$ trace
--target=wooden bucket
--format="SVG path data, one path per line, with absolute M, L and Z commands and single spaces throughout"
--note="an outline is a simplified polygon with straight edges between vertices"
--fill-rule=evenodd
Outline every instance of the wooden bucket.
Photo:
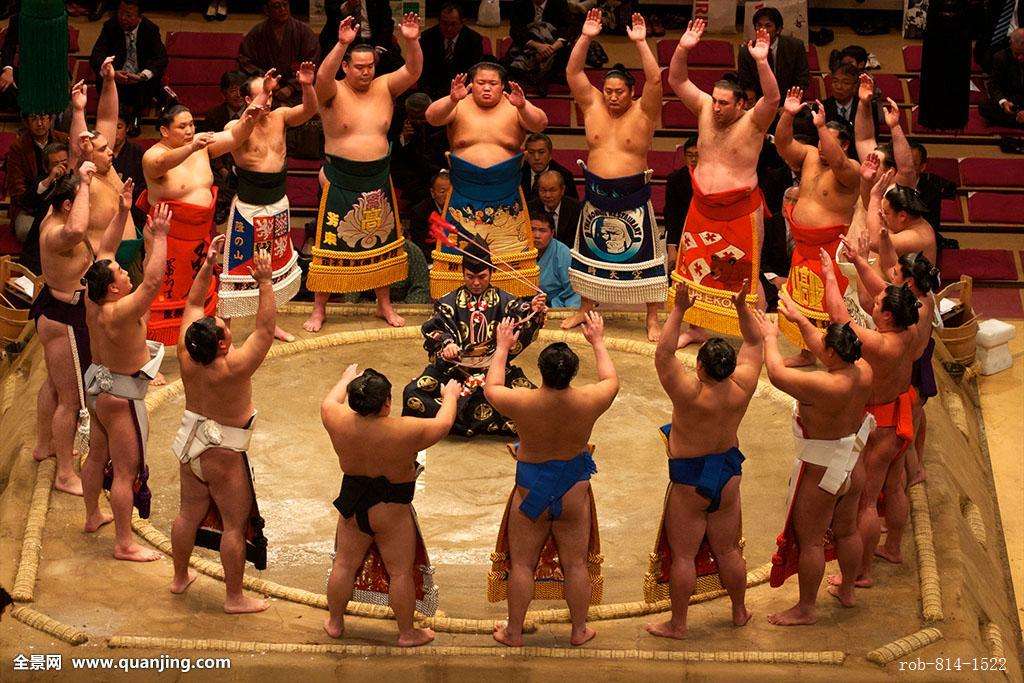
M 42 286 L 42 278 L 21 265 L 12 261 L 9 256 L 0 257 L 0 340 L 7 342 L 15 341 L 20 338 L 22 331 L 30 323 L 29 312 L 31 302 L 9 284 L 9 280 L 23 276 L 32 281 L 34 290 L 33 297 L 37 296 Z
M 935 329 L 935 334 L 943 343 L 955 361 L 969 367 L 974 363 L 976 355 L 976 338 L 979 328 L 979 317 L 974 311 L 971 304 L 972 292 L 972 277 L 962 274 L 960 281 L 949 284 L 936 295 L 936 302 L 949 298 L 959 298 L 960 304 L 943 317 L 945 327 Z

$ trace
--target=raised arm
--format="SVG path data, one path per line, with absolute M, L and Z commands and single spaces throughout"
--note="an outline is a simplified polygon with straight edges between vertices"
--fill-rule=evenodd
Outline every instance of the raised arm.
M 119 110 L 119 98 L 117 86 L 115 79 L 115 70 L 113 65 L 114 57 L 109 56 L 104 59 L 100 68 L 100 74 L 103 84 L 98 103 L 96 123 L 96 131 L 104 136 L 112 148 L 114 144 L 117 130 L 117 121 Z
M 349 384 L 359 375 L 356 363 L 347 366 L 340 379 L 326 395 L 321 403 L 321 420 L 325 426 L 338 417 L 351 410 L 347 405 L 347 392 Z
M 604 340 L 604 322 L 600 314 L 592 310 L 587 313 L 583 325 L 583 334 L 594 350 L 596 368 L 599 382 L 591 386 L 599 393 L 604 405 L 604 409 L 610 406 L 620 387 L 618 376 Z
M 698 44 L 706 26 L 706 22 L 702 19 L 696 19 L 689 22 L 687 29 L 682 36 L 670 62 L 668 82 L 671 88 L 690 111 L 699 117 L 702 108 L 706 102 L 710 102 L 711 98 L 709 94 L 702 91 L 689 79 L 687 62 L 689 51 Z
M 674 305 L 663 327 L 655 353 L 655 365 L 660 383 L 668 394 L 674 397 L 681 392 L 696 393 L 699 384 L 694 375 L 686 370 L 675 354 L 678 344 L 680 329 L 685 311 L 694 304 L 695 298 L 689 291 L 685 283 L 678 283 L 676 287 Z
M 824 295 L 824 309 L 829 315 L 831 321 L 842 324 L 852 320 L 834 274 L 831 256 L 823 248 L 818 251 L 822 265 L 822 270 L 825 290 Z
M 627 28 L 627 34 L 629 38 L 637 47 L 645 77 L 643 93 L 640 99 L 640 106 L 650 119 L 656 121 L 660 120 L 663 95 L 661 72 L 658 62 L 647 41 L 647 29 L 644 17 L 638 13 L 633 13 L 631 26 Z
M 405 62 L 402 67 L 386 76 L 389 90 L 393 98 L 403 93 L 415 84 L 420 77 L 423 66 L 423 53 L 419 42 L 420 28 L 420 17 L 415 13 L 406 13 L 400 24 L 400 35 L 405 47 L 403 51 Z
M 56 242 L 54 246 L 59 250 L 69 249 L 86 239 L 90 210 L 90 185 L 96 170 L 95 165 L 90 162 L 85 162 L 77 169 L 80 181 L 67 219 L 61 229 L 55 235 Z
M 811 150 L 811 146 L 797 142 L 793 137 L 793 119 L 807 104 L 802 102 L 803 92 L 799 87 L 793 87 L 788 91 L 776 129 L 774 140 L 777 151 L 791 169 L 802 169 L 807 153 Z
M 856 162 L 850 159 L 840 145 L 838 135 L 828 128 L 826 124 L 825 108 L 820 101 L 816 101 L 817 109 L 812 111 L 812 120 L 817 131 L 820 142 L 819 153 L 825 159 L 839 184 L 849 188 L 857 188 L 860 182 L 859 167 Z
M 449 95 L 436 100 L 430 104 L 425 112 L 425 118 L 430 125 L 437 127 L 444 126 L 451 122 L 454 117 L 458 103 L 469 95 L 469 87 L 466 83 L 466 74 L 457 74 L 452 80 Z
M 544 111 L 527 100 L 521 86 L 516 81 L 509 81 L 510 90 L 504 93 L 504 98 L 517 109 L 519 123 L 526 130 L 532 133 L 539 133 L 547 127 L 548 119 Z
M 760 330 L 747 300 L 750 289 L 750 281 L 745 279 L 739 291 L 730 296 L 736 311 L 739 327 L 743 341 L 737 357 L 737 362 L 733 377 L 734 381 L 742 387 L 750 391 L 756 388 L 757 380 L 760 374 L 763 358 L 763 342 Z
M 167 240 L 172 214 L 170 207 L 165 204 L 158 204 L 147 221 L 146 230 L 153 238 L 146 243 L 150 252 L 145 260 L 143 280 L 133 292 L 117 302 L 117 315 L 133 318 L 142 317 L 148 310 L 162 287 L 166 268 L 167 252 Z
M 871 250 L 878 253 L 882 219 L 881 208 L 881 203 L 884 193 L 891 187 L 895 172 L 894 168 L 880 174 L 871 190 L 865 216 L 865 224 Z
M 780 103 L 780 94 L 778 84 L 774 73 L 769 65 L 768 58 L 770 47 L 770 39 L 766 30 L 758 29 L 754 40 L 748 44 L 748 52 L 755 62 L 762 93 L 761 98 L 757 100 L 752 110 L 752 120 L 760 129 L 767 130 L 774 119 Z
M 359 27 L 352 16 L 347 16 L 339 25 L 337 42 L 321 63 L 317 76 L 315 90 L 320 105 L 327 106 L 333 99 L 337 92 L 337 86 L 336 77 L 350 44 L 356 39 Z
M 879 235 L 879 247 L 878 251 L 879 259 L 878 264 L 882 275 L 878 277 L 883 283 L 882 287 L 884 288 L 885 282 L 884 278 L 892 276 L 894 269 L 898 267 L 899 259 L 899 253 L 893 241 L 892 236 L 888 228 L 884 215 L 880 211 L 880 217 L 882 225 Z
M 874 123 L 872 112 L 872 104 L 874 93 L 874 80 L 866 73 L 861 73 L 859 78 L 858 97 L 859 102 L 855 116 L 854 125 L 855 145 L 858 157 L 863 161 L 877 148 Z
M 918 177 L 914 163 L 912 151 L 901 125 L 900 109 L 894 100 L 887 98 L 887 102 L 884 108 L 884 116 L 886 124 L 890 128 L 893 158 L 893 162 L 897 171 L 895 182 L 906 187 L 917 189 Z
M 87 85 L 84 80 L 76 83 L 71 87 L 70 95 L 72 114 L 69 131 L 69 157 L 68 168 L 73 169 L 77 168 L 82 158 L 81 143 L 82 136 L 87 133 L 87 125 L 85 115 L 85 110 L 87 102 Z
M 259 250 L 253 257 L 253 266 L 249 270 L 258 285 L 259 293 L 255 324 L 255 328 L 238 350 L 230 359 L 230 367 L 248 375 L 253 374 L 263 361 L 273 342 L 276 323 L 276 303 L 272 283 L 272 270 L 270 253 L 265 250 Z
M 884 289 L 887 283 L 876 269 L 872 267 L 868 261 L 870 250 L 868 236 L 862 233 L 858 237 L 857 245 L 852 244 L 849 237 L 842 237 L 841 240 L 845 254 L 851 263 L 855 266 L 860 286 L 858 290 L 863 291 L 867 298 L 872 299 Z
M 222 253 L 226 239 L 225 235 L 219 235 L 211 241 L 202 264 L 193 281 L 188 294 L 181 321 L 179 344 L 183 342 L 185 332 L 191 323 L 204 317 L 206 298 L 211 287 L 218 256 Z
M 148 180 L 163 177 L 167 172 L 181 164 L 195 152 L 206 149 L 213 139 L 213 133 L 200 133 L 195 135 L 191 143 L 174 148 L 169 148 L 162 145 L 154 145 L 143 154 L 143 166 Z
M 519 332 L 515 329 L 514 320 L 505 318 L 498 325 L 496 331 L 496 349 L 492 357 L 485 380 L 484 391 L 486 399 L 501 412 L 508 412 L 509 407 L 514 405 L 514 395 L 517 390 L 505 386 L 505 378 L 509 352 L 519 337 Z
M 242 114 L 237 123 L 226 130 L 211 134 L 210 141 L 206 148 L 209 157 L 213 159 L 236 149 L 242 145 L 248 138 L 254 129 L 257 122 L 270 113 L 266 106 L 256 106 L 250 105 Z
M 825 387 L 821 385 L 829 381 L 829 375 L 820 371 L 808 372 L 786 366 L 778 344 L 779 329 L 777 321 L 769 318 L 761 311 L 756 311 L 755 316 L 764 338 L 764 361 L 769 379 L 773 385 L 803 403 L 813 403 L 823 398 Z
M 134 185 L 133 180 L 129 177 L 123 184 L 122 190 L 119 196 L 118 210 L 114 215 L 102 234 L 98 249 L 96 251 L 96 260 L 113 259 L 121 242 L 126 222 L 131 210 Z
M 566 76 L 568 85 L 573 98 L 584 111 L 596 101 L 600 94 L 596 87 L 590 82 L 584 71 L 586 58 L 593 39 L 600 34 L 602 26 L 602 11 L 598 9 L 591 9 L 587 14 L 582 28 L 582 32 L 571 50 L 566 69 Z
M 301 126 L 318 113 L 318 101 L 316 91 L 313 85 L 316 73 L 316 65 L 312 62 L 302 62 L 299 69 L 296 73 L 296 78 L 301 90 L 302 98 L 300 106 L 286 108 L 283 114 L 285 125 L 289 127 Z
M 413 422 L 420 430 L 415 445 L 417 451 L 432 446 L 448 435 L 454 423 L 457 412 L 458 400 L 463 386 L 455 380 L 449 380 L 441 389 L 442 402 L 437 414 L 431 419 L 408 417 L 401 419 Z

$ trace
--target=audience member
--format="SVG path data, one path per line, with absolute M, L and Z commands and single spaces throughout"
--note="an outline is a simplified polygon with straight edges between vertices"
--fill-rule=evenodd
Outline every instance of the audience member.
M 941 208 L 943 199 L 951 199 L 956 197 L 957 184 L 945 178 L 926 171 L 928 158 L 927 148 L 919 142 L 911 142 L 911 148 L 915 170 L 918 177 L 917 189 L 923 202 L 927 208 L 927 212 L 924 217 L 935 231 L 936 246 L 940 256 L 942 248 L 958 248 L 959 244 L 956 240 L 946 238 L 941 235 Z
M 67 176 L 69 169 L 69 151 L 67 143 L 55 141 L 49 144 L 41 151 L 46 164 L 41 173 L 39 181 L 31 184 L 23 197 L 24 209 L 20 215 L 23 219 L 31 214 L 32 220 L 29 229 L 24 236 L 16 234 L 16 238 L 22 241 L 22 252 L 19 257 L 19 262 L 35 274 L 42 274 L 39 244 L 39 228 L 50 209 L 52 198 L 61 180 Z
M 842 124 L 852 136 L 854 131 L 854 124 L 856 113 L 861 100 L 857 97 L 859 78 L 862 71 L 852 64 L 845 62 L 841 62 L 832 70 L 831 78 L 827 80 L 826 85 L 829 95 L 822 104 L 825 106 L 826 122 L 837 122 Z M 879 130 L 881 125 L 881 111 L 877 99 L 871 99 L 873 130 Z M 857 153 L 855 145 L 851 145 L 848 152 L 851 158 L 857 159 Z
M 423 53 L 424 66 L 420 84 L 432 98 L 437 99 L 449 93 L 451 80 L 458 74 L 466 73 L 472 66 L 481 61 L 484 53 L 483 38 L 480 34 L 466 26 L 461 9 L 457 4 L 449 3 L 442 7 L 437 25 L 428 29 L 421 34 L 420 42 Z
M 317 38 L 308 24 L 292 17 L 288 0 L 267 0 L 264 5 L 267 18 L 252 28 L 246 35 L 240 47 L 238 59 L 239 67 L 251 75 L 262 74 L 271 69 L 276 69 L 281 84 L 274 93 L 275 102 L 285 105 L 295 105 L 301 101 L 301 91 L 296 74 L 299 64 L 306 61 L 316 62 L 319 54 Z
M 140 146 L 128 140 L 127 133 L 128 123 L 122 114 L 118 118 L 113 150 L 113 159 L 112 164 L 117 173 L 124 179 L 133 178 L 132 215 L 135 226 L 140 229 L 146 224 L 147 212 L 136 205 L 136 201 L 143 191 L 147 189 L 147 185 L 142 168 L 142 158 L 144 151 Z
M 429 197 L 430 179 L 440 170 L 447 167 L 445 154 L 450 146 L 445 129 L 433 127 L 426 123 L 425 112 L 432 99 L 424 93 L 420 92 L 409 95 L 402 106 L 396 107 L 389 137 L 392 142 L 392 162 L 391 167 L 392 181 L 399 190 L 404 204 L 413 205 L 423 201 Z
M 137 136 L 140 131 L 139 124 L 142 111 L 162 96 L 161 84 L 168 62 L 166 50 L 161 38 L 159 27 L 141 13 L 138 0 L 121 0 L 116 14 L 104 23 L 90 56 L 90 63 L 93 73 L 97 74 L 97 91 L 102 90 L 103 81 L 98 76 L 102 62 L 109 56 L 114 56 L 114 66 L 117 71 L 115 79 L 117 85 L 121 106 L 127 117 L 129 137 Z
M 684 157 L 684 165 L 667 175 L 663 223 L 666 233 L 666 258 L 670 269 L 674 269 L 678 255 L 678 249 L 685 221 L 693 194 L 691 173 L 696 167 L 699 158 L 696 135 L 685 140 L 682 146 Z
M 431 215 L 437 213 L 439 217 L 445 214 L 445 204 L 451 188 L 451 183 L 447 170 L 441 170 L 434 174 L 431 179 L 429 194 L 427 198 L 412 206 L 410 213 L 410 237 L 413 242 L 420 247 L 427 260 L 431 260 L 436 241 L 430 234 L 430 223 Z
M 768 62 L 776 78 L 780 92 L 785 93 L 792 87 L 808 88 L 810 78 L 806 47 L 800 38 L 781 34 L 783 19 L 779 10 L 773 7 L 763 7 L 754 12 L 753 23 L 755 30 L 763 28 L 768 32 L 771 41 L 769 51 Z M 755 64 L 746 45 L 742 45 L 739 50 L 738 74 L 741 86 L 748 91 L 749 102 L 754 103 L 762 94 Z
M 866 69 L 869 58 L 869 54 L 866 49 L 858 45 L 850 45 L 840 50 L 833 50 L 829 57 L 829 71 L 832 72 L 841 64 L 847 64 L 852 66 L 858 70 L 858 72 Z
M 28 114 L 23 117 L 24 129 L 11 145 L 6 157 L 5 194 L 10 197 L 9 214 L 15 235 L 20 241 L 24 241 L 34 220 L 32 212 L 37 186 L 48 174 L 48 167 L 44 153 L 44 149 L 53 142 L 67 143 L 67 135 L 52 129 L 53 117 L 48 114 Z
M 572 247 L 575 237 L 581 206 L 579 201 L 566 194 L 565 178 L 557 170 L 551 169 L 540 174 L 538 182 L 537 203 L 552 217 L 556 239 L 567 246 Z
M 535 204 L 529 209 L 534 245 L 538 251 L 537 264 L 540 271 L 540 287 L 547 296 L 547 305 L 552 308 L 559 307 L 577 309 L 581 304 L 581 296 L 573 290 L 568 277 L 571 255 L 569 247 L 554 238 L 555 220 L 551 214 L 544 210 L 543 206 Z
M 561 174 L 564 180 L 566 194 L 578 201 L 579 195 L 575 186 L 573 173 L 552 158 L 553 144 L 549 136 L 542 133 L 532 133 L 525 139 L 524 150 L 526 161 L 522 169 L 521 187 L 528 201 L 537 198 L 537 193 L 539 178 L 541 174 L 548 170 L 553 170 Z
M 1018 28 L 1010 36 L 1009 46 L 993 55 L 990 73 L 987 84 L 988 100 L 980 105 L 979 110 L 981 115 L 992 124 L 1002 126 L 1019 127 L 1024 126 L 1024 28 Z
M 395 27 L 390 3 L 379 0 L 324 0 L 326 22 L 319 36 L 321 60 L 331 51 L 337 42 L 339 24 L 350 15 L 359 26 L 359 34 L 353 44 L 369 44 L 377 48 L 378 60 L 376 72 L 377 76 L 396 71 L 404 62 L 394 36 Z
M 246 105 L 242 92 L 242 88 L 249 78 L 243 71 L 230 71 L 225 73 L 220 78 L 219 87 L 223 101 L 204 113 L 202 121 L 196 123 L 199 132 L 220 132 L 228 122 L 239 117 Z
M 567 0 L 514 0 L 509 16 L 512 45 L 506 58 L 509 67 L 511 79 L 534 86 L 542 96 L 546 94 L 548 84 L 552 82 L 565 83 L 565 70 L 573 38 L 570 33 L 571 17 Z

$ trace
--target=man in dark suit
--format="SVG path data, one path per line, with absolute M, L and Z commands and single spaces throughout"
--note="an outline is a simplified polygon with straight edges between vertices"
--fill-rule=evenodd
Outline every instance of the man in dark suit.
M 436 212 L 439 216 L 444 214 L 444 208 L 451 186 L 448 170 L 440 170 L 432 177 L 429 191 L 430 196 L 411 207 L 409 220 L 410 224 L 409 236 L 412 242 L 422 250 L 428 262 L 431 260 L 436 241 L 430 234 L 430 215 Z
M 921 142 L 912 142 L 910 145 L 913 157 L 914 166 L 918 177 L 918 191 L 928 210 L 924 217 L 932 227 L 935 233 L 937 250 L 940 257 L 943 249 L 954 249 L 959 247 L 957 240 L 946 238 L 941 235 L 941 212 L 942 200 L 955 198 L 957 187 L 956 183 L 938 175 L 926 171 L 928 158 L 927 148 Z
M 572 18 L 567 0 L 514 0 L 509 15 L 510 28 L 509 32 L 513 45 L 512 52 L 531 50 L 535 51 L 539 62 L 548 65 L 544 74 L 532 74 L 532 82 L 546 85 L 549 80 L 564 82 L 566 66 L 572 42 Z M 539 40 L 532 37 L 530 26 L 539 22 L 544 22 L 554 27 L 554 34 L 549 41 Z M 510 65 L 515 71 L 515 60 Z M 553 61 L 548 62 L 553 55 Z
M 339 24 L 350 15 L 359 26 L 359 34 L 353 44 L 369 44 L 377 48 L 379 58 L 376 70 L 378 76 L 395 71 L 405 63 L 394 37 L 395 26 L 390 3 L 383 0 L 325 0 L 324 5 L 326 22 L 319 36 L 322 61 L 337 43 Z
M 810 77 L 807 56 L 807 51 L 803 41 L 795 37 L 779 34 L 784 25 L 782 15 L 777 9 L 770 7 L 763 7 L 754 12 L 753 23 L 755 30 L 763 28 L 769 33 L 770 43 L 768 60 L 777 81 L 780 93 L 786 93 L 792 86 L 807 89 Z M 739 51 L 738 73 L 741 85 L 749 94 L 748 102 L 755 102 L 762 94 L 754 60 L 750 55 L 746 45 L 742 45 Z
M 99 74 L 102 62 L 107 56 L 114 55 L 115 78 L 122 106 L 127 113 L 129 125 L 128 136 L 138 136 L 140 113 L 160 95 L 162 78 L 168 64 L 168 57 L 157 25 L 141 15 L 138 0 L 121 0 L 116 15 L 105 22 L 90 54 L 90 64 L 94 73 Z M 99 78 L 96 89 L 101 91 L 103 83 Z
M 860 71 L 854 66 L 847 63 L 839 63 L 832 72 L 827 86 L 831 95 L 822 102 L 825 109 L 826 122 L 837 122 L 843 125 L 853 135 L 855 118 L 859 104 L 857 94 Z M 876 100 L 872 100 L 872 117 L 875 130 L 879 130 L 881 124 L 880 111 Z M 851 158 L 857 159 L 855 145 L 850 145 L 848 153 Z
M 987 85 L 988 100 L 980 105 L 979 112 L 987 120 L 994 125 L 1024 127 L 1024 28 L 1019 28 L 1011 34 L 1009 47 L 1000 51 L 993 56 L 990 74 Z
M 666 257 L 670 270 L 675 268 L 678 253 L 678 249 L 685 221 L 693 195 L 692 182 L 690 172 L 695 169 L 698 161 L 697 140 L 696 136 L 691 136 L 684 141 L 682 148 L 686 164 L 667 175 L 663 223 L 666 233 Z
M 420 37 L 420 43 L 423 54 L 423 72 L 419 82 L 422 88 L 432 97 L 436 99 L 449 94 L 451 80 L 458 74 L 467 72 L 469 68 L 481 61 L 483 54 L 483 37 L 465 25 L 461 10 L 458 5 L 448 3 L 441 9 L 438 25 L 424 31 Z
M 556 239 L 569 247 L 573 247 L 581 208 L 580 202 L 572 197 L 567 195 L 564 177 L 557 170 L 551 169 L 540 174 L 538 185 L 538 193 L 533 205 L 539 207 L 552 216 L 555 226 L 555 235 Z
M 548 170 L 556 171 L 563 176 L 566 194 L 575 200 L 579 198 L 572 173 L 552 158 L 553 145 L 550 137 L 542 133 L 532 133 L 526 139 L 524 144 L 526 161 L 522 169 L 521 187 L 528 201 L 536 199 L 538 191 L 539 178 L 542 173 Z

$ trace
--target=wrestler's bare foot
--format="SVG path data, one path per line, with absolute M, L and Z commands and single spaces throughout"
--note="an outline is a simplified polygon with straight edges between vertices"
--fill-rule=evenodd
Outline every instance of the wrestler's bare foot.
M 586 318 L 586 312 L 582 311 L 578 311 L 578 312 L 562 321 L 560 325 L 560 329 L 565 330 L 569 330 L 582 325 Z
M 185 579 L 179 579 L 176 575 L 172 580 L 170 589 L 173 594 L 183 594 L 196 579 L 198 575 L 195 571 L 188 569 L 184 578 Z
M 650 623 L 645 626 L 645 630 L 649 633 L 655 636 L 660 637 L 678 639 L 684 639 L 687 632 L 686 626 L 676 627 L 670 619 L 669 621 L 659 623 Z
M 330 616 L 323 622 L 323 628 L 327 635 L 335 639 L 343 637 L 344 632 L 344 620 L 340 619 L 336 624 Z
M 844 607 L 850 608 L 855 606 L 856 604 L 853 587 L 852 586 L 845 590 L 841 585 L 831 585 L 826 589 L 830 595 L 837 599 L 840 604 Z
M 815 357 L 809 350 L 803 349 L 798 354 L 784 358 L 784 366 L 793 368 L 798 367 L 805 367 L 815 365 Z
M 400 634 L 397 641 L 398 647 L 416 647 L 428 644 L 434 640 L 435 634 L 433 630 L 425 628 L 414 628 L 407 632 Z
M 586 626 L 585 626 L 580 630 L 573 629 L 570 638 L 570 644 L 574 646 L 580 646 L 593 639 L 596 635 L 596 631 Z
M 744 605 L 738 609 L 734 608 L 732 618 L 734 626 L 740 627 L 744 626 L 749 622 L 753 615 Z
M 893 564 L 902 564 L 902 555 L 900 550 L 891 550 L 884 545 L 876 548 L 874 552 L 875 556 L 883 559 Z
M 657 343 L 660 339 L 661 327 L 656 314 L 653 317 L 649 316 L 646 321 L 647 333 L 647 338 L 650 343 Z
M 66 476 L 57 475 L 53 485 L 54 489 L 76 496 L 82 496 L 83 492 L 82 483 L 80 478 L 77 474 L 73 474 Z
M 804 625 L 808 625 L 816 623 L 817 619 L 815 609 L 805 610 L 799 603 L 791 608 L 782 612 L 771 614 L 766 618 L 770 623 L 781 626 Z
M 854 580 L 854 586 L 860 588 L 870 588 L 873 584 L 873 579 L 863 577 L 859 577 Z M 841 586 L 843 582 L 842 575 L 838 574 L 828 576 L 827 583 L 831 586 Z
M 150 386 L 163 386 L 167 384 L 166 378 L 162 372 L 158 372 L 155 378 L 150 381 Z
M 507 623 L 499 623 L 495 625 L 493 632 L 493 637 L 496 641 L 509 647 L 523 647 L 524 641 L 521 632 L 516 635 L 509 634 Z
M 291 342 L 295 341 L 295 336 L 287 332 L 280 327 L 275 325 L 274 337 L 275 339 L 286 342 Z
M 84 524 L 84 531 L 87 533 L 93 533 L 103 526 L 113 521 L 113 515 L 106 513 L 100 512 L 94 516 L 87 517 Z
M 225 613 L 232 614 L 259 613 L 269 608 L 270 604 L 268 600 L 242 595 L 236 598 L 226 597 L 223 609 Z
M 49 451 L 48 447 L 46 448 L 37 446 L 33 451 L 33 459 L 38 462 L 41 462 L 47 459 L 52 457 L 56 457 L 56 454 L 52 452 L 47 452 Z
M 401 327 L 405 326 L 405 322 L 404 318 L 396 313 L 393 308 L 389 308 L 385 309 L 378 305 L 376 315 L 377 317 L 386 321 L 391 327 Z
M 113 555 L 115 559 L 126 561 L 141 562 L 149 562 L 161 559 L 162 555 L 156 551 L 147 549 L 133 543 L 124 547 L 115 545 Z
M 710 337 L 704 329 L 697 327 L 691 326 L 687 331 L 680 335 L 677 345 L 677 349 L 681 349 L 691 344 L 702 343 Z
M 315 308 L 308 318 L 302 325 L 305 330 L 309 332 L 319 332 L 323 325 L 325 318 L 325 312 L 319 311 Z

